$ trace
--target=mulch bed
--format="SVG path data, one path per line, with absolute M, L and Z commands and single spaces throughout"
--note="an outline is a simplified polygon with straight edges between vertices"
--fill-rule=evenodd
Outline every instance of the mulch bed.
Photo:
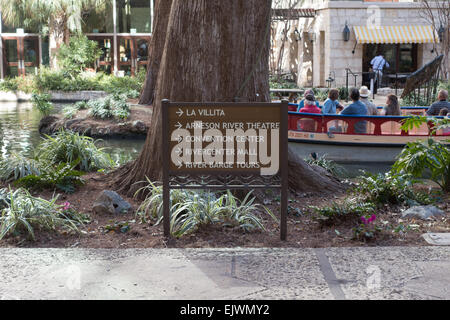
M 414 230 L 404 230 L 407 232 L 394 232 L 390 230 L 385 230 L 378 234 L 375 240 L 367 242 L 352 240 L 353 228 L 358 224 L 358 220 L 348 220 L 338 224 L 327 226 L 314 219 L 312 215 L 308 213 L 308 206 L 312 205 L 316 206 L 329 205 L 331 201 L 342 199 L 348 195 L 344 193 L 338 194 L 331 198 L 318 195 L 308 194 L 290 195 L 288 223 L 288 239 L 285 243 L 279 239 L 279 226 L 266 214 L 260 213 L 267 231 L 258 231 L 246 233 L 241 229 L 217 226 L 208 226 L 200 228 L 197 232 L 179 239 L 172 239 L 168 242 L 163 236 L 162 225 L 142 224 L 136 218 L 134 213 L 140 202 L 135 199 L 123 196 L 133 207 L 133 212 L 119 216 L 103 215 L 94 214 L 91 209 L 94 202 L 102 190 L 111 189 L 105 174 L 94 173 L 85 176 L 87 183 L 74 194 L 61 194 L 59 200 L 61 204 L 67 201 L 78 211 L 89 214 L 91 218 L 91 222 L 82 228 L 82 234 L 60 234 L 52 232 L 36 231 L 36 241 L 27 240 L 22 237 L 10 237 L 0 241 L 0 247 L 86 248 L 163 248 L 167 247 L 184 248 L 252 247 L 303 247 L 307 248 L 328 247 L 371 246 L 429 246 L 420 235 L 427 232 L 450 232 L 450 217 L 429 221 L 423 221 L 411 219 L 401 220 L 400 208 L 386 208 L 377 212 L 378 221 L 387 221 L 392 230 L 401 225 L 417 225 Z M 123 221 L 132 221 L 127 232 L 122 233 L 119 226 L 115 231 L 108 227 Z M 446 194 L 438 205 L 448 213 L 450 209 L 450 195 Z M 53 191 L 33 192 L 33 195 L 49 199 L 53 196 Z M 279 204 L 275 202 L 267 205 L 274 213 L 278 213 Z

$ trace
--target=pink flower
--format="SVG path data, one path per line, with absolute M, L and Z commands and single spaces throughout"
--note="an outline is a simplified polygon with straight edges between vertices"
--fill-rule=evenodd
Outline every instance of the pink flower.
M 368 224 L 369 220 L 368 220 L 364 217 L 362 215 L 361 220 L 364 224 Z
M 369 219 L 369 220 L 367 221 L 372 222 L 376 220 L 376 215 L 372 215 Z
M 63 205 L 63 210 L 68 210 L 70 207 L 71 206 L 69 202 L 65 202 Z

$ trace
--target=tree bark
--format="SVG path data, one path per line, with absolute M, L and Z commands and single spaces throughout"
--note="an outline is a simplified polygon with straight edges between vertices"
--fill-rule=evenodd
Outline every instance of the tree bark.
M 161 100 L 203 102 L 230 102 L 236 100 L 254 102 L 270 102 L 269 89 L 269 65 L 268 61 L 270 42 L 271 0 L 236 0 L 232 1 L 214 0 L 173 0 L 169 18 L 165 43 L 155 89 L 155 98 L 153 105 L 152 123 L 143 150 L 137 160 L 118 170 L 115 174 L 114 187 L 120 192 L 133 195 L 147 178 L 154 182 L 162 182 L 162 145 L 168 141 L 162 141 Z M 308 186 L 302 186 L 303 183 L 309 184 L 310 191 L 337 190 L 337 184 L 315 172 L 302 160 L 290 153 L 292 159 L 290 163 L 293 169 L 290 173 L 291 188 L 304 191 Z
M 154 99 L 155 87 L 157 79 L 164 47 L 166 37 L 170 11 L 172 4 L 172 0 L 155 0 L 155 11 L 156 13 L 154 21 L 154 29 L 150 45 L 148 69 L 146 78 L 140 97 L 139 104 L 148 105 L 152 104 Z

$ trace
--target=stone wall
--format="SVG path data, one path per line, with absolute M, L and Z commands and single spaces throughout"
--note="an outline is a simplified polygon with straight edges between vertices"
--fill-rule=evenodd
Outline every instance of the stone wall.
M 427 25 L 426 21 L 420 16 L 420 4 L 409 2 L 366 3 L 358 1 L 319 1 L 311 3 L 307 0 L 303 7 L 314 8 L 318 11 L 316 18 L 300 19 L 297 28 L 304 33 L 299 47 L 297 59 L 287 61 L 283 64 L 292 67 L 298 60 L 298 68 L 299 76 L 297 81 L 299 86 L 326 86 L 326 80 L 332 71 L 337 80 L 333 85 L 338 87 L 346 85 L 346 67 L 355 72 L 362 72 L 363 48 L 362 44 L 355 45 L 355 34 L 352 26 L 365 26 L 374 19 L 382 26 L 397 25 Z M 418 44 L 418 64 L 419 68 L 433 59 L 437 55 L 431 52 L 434 44 Z M 350 40 L 346 43 L 343 39 L 343 32 L 346 21 L 351 31 Z M 305 47 L 311 47 L 313 56 L 312 62 L 307 55 L 303 56 Z M 311 43 L 309 38 L 305 35 L 312 30 L 315 35 L 315 40 Z M 357 85 L 361 84 L 362 77 L 359 75 Z M 349 84 L 354 85 L 353 77 Z M 374 5 L 378 7 L 369 7 Z

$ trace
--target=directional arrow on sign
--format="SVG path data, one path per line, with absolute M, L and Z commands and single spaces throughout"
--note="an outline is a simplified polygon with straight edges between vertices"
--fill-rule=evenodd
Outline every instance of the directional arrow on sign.
M 176 154 L 179 154 L 183 151 L 179 148 L 177 148 L 175 151 Z
M 183 141 L 183 137 L 182 136 L 178 136 L 177 141 L 179 143 L 181 143 Z
M 177 164 L 177 166 L 179 170 L 182 166 L 182 162 L 181 161 L 177 161 L 176 166 Z
M 174 126 L 178 129 L 181 129 L 182 128 L 182 124 L 179 122 Z
M 180 117 L 185 113 L 180 109 L 179 107 L 179 110 L 175 113 L 178 114 L 179 118 Z

